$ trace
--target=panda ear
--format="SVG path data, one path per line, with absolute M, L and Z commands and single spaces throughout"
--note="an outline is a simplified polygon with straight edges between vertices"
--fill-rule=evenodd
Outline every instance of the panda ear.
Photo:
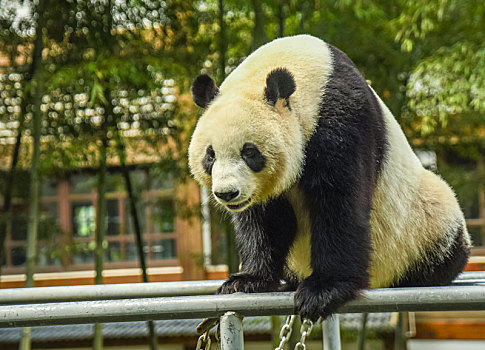
M 192 93 L 194 102 L 201 108 L 206 108 L 209 104 L 217 95 L 219 91 L 214 81 L 210 76 L 206 74 L 202 74 L 197 77 L 194 82 L 192 86 Z
M 279 99 L 285 99 L 287 103 L 289 98 L 295 91 L 296 87 L 293 75 L 285 68 L 276 68 L 269 73 L 266 79 L 266 87 L 264 92 L 266 100 L 274 107 Z

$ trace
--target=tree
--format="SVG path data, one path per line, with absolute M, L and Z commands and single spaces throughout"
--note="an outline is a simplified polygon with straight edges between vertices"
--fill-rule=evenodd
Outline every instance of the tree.
M 11 162 L 6 179 L 4 187 L 4 200 L 2 210 L 0 216 L 0 275 L 2 266 L 5 256 L 5 249 L 4 245 L 7 232 L 7 226 L 11 219 L 11 206 L 14 183 L 15 174 L 19 158 L 22 135 L 23 130 L 25 126 L 25 116 L 27 112 L 28 99 L 30 95 L 29 89 L 30 83 L 40 66 L 39 62 L 42 43 L 40 40 L 33 43 L 41 46 L 34 47 L 31 63 L 25 75 L 23 85 L 24 89 L 20 94 L 22 98 L 18 123 L 16 139 L 12 153 Z M 22 28 L 30 28 L 33 24 L 21 18 L 17 26 L 15 23 L 16 16 L 14 7 L 7 7 L 4 1 L 0 3 L 6 12 L 0 14 L 0 52 L 5 53 L 9 59 L 10 64 L 12 68 L 10 72 L 17 72 L 22 70 L 18 62 L 23 53 L 19 52 L 19 48 L 29 46 L 30 42 L 30 38 L 25 39 L 22 32 Z
M 43 114 L 40 107 L 43 90 L 43 74 L 42 63 L 43 37 L 43 31 L 45 27 L 45 19 L 44 15 L 47 4 L 47 0 L 40 0 L 37 6 L 37 11 L 38 16 L 36 30 L 36 37 L 34 43 L 33 60 L 32 67 L 33 75 L 31 80 L 33 93 L 33 104 L 34 108 L 33 117 L 33 126 L 32 131 L 33 147 L 30 176 L 29 217 L 28 223 L 27 244 L 26 278 L 25 287 L 34 287 L 34 282 L 33 278 L 36 259 L 37 235 L 39 218 L 38 214 L 39 196 L 39 169 L 41 126 Z M 30 349 L 30 328 L 26 327 L 22 329 L 22 336 L 20 344 L 20 349 L 25 350 Z
M 395 20 L 400 29 L 396 34 L 404 50 L 420 55 L 421 59 L 412 70 L 408 84 L 409 108 L 408 117 L 412 117 L 422 135 L 430 134 L 441 127 L 446 127 L 451 117 L 467 114 L 481 115 L 485 124 L 485 44 L 483 40 L 485 33 L 485 6 L 483 2 L 471 0 L 465 1 L 442 1 L 434 0 L 425 4 L 412 1 L 404 3 L 402 14 Z
M 441 174 L 449 181 L 456 190 L 461 203 L 467 211 L 477 203 L 479 217 L 485 217 L 485 173 L 483 165 L 485 161 L 485 76 L 485 43 L 483 39 L 485 35 L 485 3 L 476 0 L 458 1 L 453 0 L 443 1 L 433 0 L 425 4 L 412 1 L 404 4 L 402 14 L 397 18 L 396 22 L 400 29 L 397 34 L 404 50 L 421 57 L 410 73 L 407 87 L 408 103 L 404 115 L 404 122 L 409 135 L 426 147 L 436 150 L 438 154 L 438 163 Z M 479 245 L 485 241 L 485 227 L 481 226 L 481 234 L 475 230 L 474 241 Z
M 251 51 L 253 51 L 262 45 L 269 41 L 264 28 L 265 24 L 265 16 L 262 5 L 262 2 L 257 0 L 252 0 L 252 4 L 254 15 L 254 22 L 252 42 L 251 47 Z
M 194 21 L 192 2 L 143 3 L 133 7 L 124 2 L 101 4 L 95 1 L 71 3 L 46 0 L 46 10 L 39 15 L 39 7 L 32 7 L 33 13 L 43 21 L 41 33 L 45 36 L 44 62 L 50 68 L 43 76 L 49 95 L 38 94 L 37 108 L 40 112 L 40 98 L 42 98 L 42 109 L 46 116 L 41 128 L 37 122 L 35 135 L 41 134 L 47 142 L 42 145 L 42 153 L 36 142 L 32 168 L 37 170 L 37 163 L 45 173 L 57 171 L 65 172 L 80 166 L 99 164 L 97 230 L 97 276 L 100 283 L 102 266 L 104 219 L 104 189 L 107 157 L 110 153 L 112 135 L 117 135 L 118 154 L 121 159 L 126 159 L 125 147 L 123 136 L 128 125 L 139 131 L 139 136 L 130 139 L 130 145 L 140 141 L 153 146 L 159 154 L 160 144 L 176 137 L 175 133 L 177 126 L 173 121 L 173 100 L 162 104 L 157 101 L 165 96 L 165 79 L 178 72 L 177 79 L 182 89 L 187 86 L 186 77 L 191 76 L 190 65 L 184 63 L 195 46 L 201 45 L 197 52 L 205 52 L 202 45 L 195 38 L 197 27 L 186 22 Z M 122 166 L 127 188 L 132 200 L 132 214 L 136 208 L 126 165 L 122 160 Z M 162 12 L 166 21 L 162 26 L 144 26 L 147 19 L 157 19 Z M 136 115 L 139 120 L 133 119 L 132 104 L 125 105 L 119 101 L 127 98 L 146 111 L 138 111 Z M 50 19 L 59 8 L 62 21 Z M 139 227 L 137 231 L 139 252 L 143 252 Z M 9 47 L 19 48 L 12 40 L 7 41 Z M 32 179 L 38 179 L 37 173 L 32 172 Z M 147 281 L 146 268 L 142 277 Z M 140 253 L 142 267 L 146 266 Z M 99 46 L 99 42 L 106 43 L 105 47 Z M 152 337 L 152 349 L 156 345 Z M 104 116 L 98 124 L 99 115 Z M 82 16 L 72 16 L 75 12 Z M 153 106 L 149 111 L 146 106 Z M 39 193 L 34 189 L 32 193 Z

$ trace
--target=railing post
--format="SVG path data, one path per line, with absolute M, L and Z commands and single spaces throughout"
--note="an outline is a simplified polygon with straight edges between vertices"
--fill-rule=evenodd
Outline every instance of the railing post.
M 222 350 L 244 350 L 244 342 L 242 322 L 242 316 L 239 315 L 233 312 L 227 312 L 221 317 L 220 322 L 220 341 Z
M 339 322 L 339 318 L 338 314 L 334 314 L 326 319 L 322 324 L 324 350 L 341 350 L 340 335 Z
M 358 338 L 358 345 L 357 350 L 363 350 L 365 349 L 366 337 L 366 331 L 367 325 L 368 313 L 362 313 L 361 328 L 359 329 Z

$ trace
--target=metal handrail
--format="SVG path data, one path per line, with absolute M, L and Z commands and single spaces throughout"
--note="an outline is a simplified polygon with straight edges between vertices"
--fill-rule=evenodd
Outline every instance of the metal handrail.
M 294 314 L 294 292 L 254 294 L 237 293 L 229 295 L 198 295 L 214 293 L 223 281 L 193 281 L 157 283 L 56 287 L 9 289 L 0 290 L 0 321 L 0 327 L 8 327 L 136 321 L 187 318 L 220 317 L 221 346 L 223 350 L 236 350 L 243 349 L 242 316 Z M 338 311 L 342 313 L 352 312 L 435 311 L 485 310 L 485 272 L 467 272 L 460 275 L 450 286 L 440 287 L 402 288 L 365 290 L 361 297 L 346 304 Z M 340 340 L 338 314 L 324 321 L 322 328 L 326 350 L 340 350 Z
M 0 289 L 0 305 L 15 304 L 21 304 L 80 301 L 124 299 L 161 297 L 172 296 L 182 296 L 214 294 L 217 289 L 225 280 L 207 280 L 205 281 L 161 282 L 143 283 L 110 284 L 102 285 L 91 285 L 52 287 L 44 287 Z
M 47 303 L 52 302 L 63 302 L 124 299 L 162 297 L 200 295 L 214 294 L 217 289 L 225 280 L 206 280 L 204 281 L 163 282 L 116 284 L 71 286 L 53 287 L 0 289 L 0 305 L 15 304 Z M 458 276 L 454 283 L 460 285 L 467 285 L 473 283 L 485 283 L 485 271 L 475 271 L 473 272 L 464 272 Z
M 468 272 L 463 272 L 456 277 L 455 281 L 464 280 L 482 280 L 482 282 L 485 282 L 485 271 L 466 271 Z
M 45 325 L 95 323 L 153 320 L 184 318 L 220 317 L 225 313 L 231 311 L 244 316 L 267 315 L 285 315 L 294 313 L 294 292 L 274 293 L 252 294 L 238 293 L 227 295 L 216 295 L 172 297 L 93 301 L 83 301 L 0 306 L 0 327 L 13 327 Z M 485 284 L 472 284 L 441 287 L 400 288 L 365 290 L 361 297 L 348 303 L 339 310 L 340 313 L 413 311 L 440 311 L 485 310 Z M 117 287 L 122 289 L 123 285 Z

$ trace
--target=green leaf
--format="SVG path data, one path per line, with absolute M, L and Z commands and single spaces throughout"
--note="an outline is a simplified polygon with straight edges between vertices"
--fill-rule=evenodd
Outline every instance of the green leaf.
M 94 82 L 91 91 L 91 95 L 90 102 L 92 105 L 101 104 L 106 105 L 108 101 L 104 95 L 104 90 L 101 84 Z

